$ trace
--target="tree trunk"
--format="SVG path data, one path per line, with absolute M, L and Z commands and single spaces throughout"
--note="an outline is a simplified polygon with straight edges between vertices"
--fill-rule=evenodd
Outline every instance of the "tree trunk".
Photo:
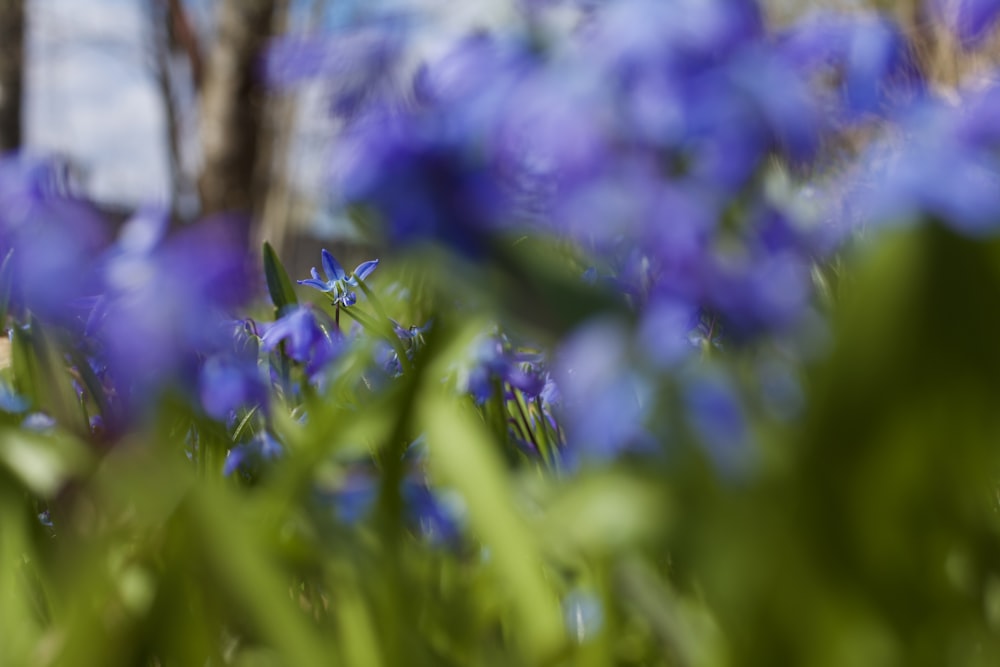
M 198 96 L 201 86 L 203 69 L 200 46 L 197 35 L 189 19 L 182 0 L 149 0 L 150 28 L 152 35 L 152 73 L 162 101 L 165 118 L 165 140 L 171 171 L 170 206 L 174 219 L 188 222 L 198 214 L 198 197 L 196 189 L 196 177 L 188 161 L 184 159 L 190 152 L 185 137 L 189 135 L 192 115 L 185 113 L 185 100 Z M 177 76 L 183 69 L 183 64 L 187 64 L 189 77 Z
M 0 153 L 19 149 L 22 142 L 22 89 L 24 54 L 24 33 L 25 27 L 24 0 L 0 0 Z
M 201 104 L 201 141 L 203 153 L 203 168 L 198 182 L 203 214 L 210 214 L 225 211 L 253 213 L 257 204 L 253 186 L 259 158 L 258 143 L 264 104 L 264 90 L 258 75 L 258 58 L 271 32 L 275 4 L 274 0 L 223 0 L 219 7 L 217 36 L 208 59 Z

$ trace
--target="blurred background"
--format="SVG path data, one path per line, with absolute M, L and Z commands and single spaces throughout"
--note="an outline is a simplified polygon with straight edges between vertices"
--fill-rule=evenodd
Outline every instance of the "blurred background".
M 177 227 L 226 211 L 243 215 L 254 247 L 268 239 L 289 270 L 272 258 L 266 279 L 276 311 L 252 316 L 273 333 L 298 303 L 291 281 L 319 262 L 318 246 L 330 248 L 346 267 L 376 256 L 392 319 L 373 304 L 393 342 L 421 340 L 426 311 L 436 316 L 427 372 L 380 385 L 381 350 L 403 363 L 408 354 L 372 345 L 355 350 L 316 398 L 303 365 L 297 399 L 283 345 L 262 351 L 275 414 L 261 416 L 256 406 L 224 426 L 171 402 L 119 448 L 93 456 L 73 437 L 22 436 L 21 408 L 9 409 L 0 491 L 0 653 L 36 657 L 31 664 L 260 665 L 401 664 L 760 665 L 992 665 L 1000 651 L 999 372 L 1000 242 L 956 236 L 953 229 L 929 225 L 880 245 L 846 274 L 835 257 L 804 272 L 824 300 L 845 300 L 817 345 L 794 347 L 792 338 L 719 348 L 714 314 L 704 328 L 665 310 L 635 322 L 597 320 L 560 339 L 589 316 L 618 317 L 603 292 L 582 290 L 576 258 L 554 255 L 551 245 L 515 242 L 525 261 L 475 272 L 433 256 L 418 259 L 415 281 L 339 216 L 327 173 L 339 125 L 330 109 L 336 96 L 316 75 L 285 85 L 266 73 L 274 43 L 302 44 L 295 67 L 356 71 L 323 50 L 366 20 L 420 20 L 419 40 L 407 44 L 409 62 L 450 42 L 445 36 L 521 21 L 540 0 L 0 0 L 0 148 L 62 156 L 61 189 L 92 199 L 118 223 L 150 203 L 168 208 Z M 470 355 L 495 312 L 534 333 L 547 327 L 557 364 L 575 374 L 577 424 L 620 427 L 593 440 L 641 440 L 631 428 L 646 419 L 681 445 L 662 461 L 631 455 L 563 478 L 493 456 L 509 437 L 505 411 L 527 407 L 496 392 L 495 420 L 481 420 L 467 398 L 439 398 L 440 379 L 484 367 L 493 393 L 503 372 L 539 355 L 536 347 L 497 342 Z M 961 49 L 947 28 L 954 0 L 802 3 L 767 0 L 768 19 L 778 27 L 812 11 L 885 11 L 899 21 L 926 80 L 945 99 L 996 64 L 1000 49 L 994 34 Z M 423 453 L 423 431 L 442 489 L 458 493 L 477 538 L 452 550 L 414 539 L 403 509 L 431 496 L 405 497 L 407 475 L 420 467 L 399 452 Z M 166 262 L 122 313 L 155 313 L 149 333 L 204 317 L 187 290 L 164 309 L 162 276 L 184 275 L 190 261 Z M 216 471 L 255 443 L 262 458 L 270 429 L 286 441 L 288 456 L 278 475 L 220 482 Z M 32 326 L 18 333 L 15 376 L 57 377 L 73 405 L 73 384 Z M 977 206 L 976 189 L 939 176 L 982 155 L 971 150 L 899 194 L 915 199 L 918 213 L 941 213 L 912 192 L 936 179 Z M 378 493 L 379 513 L 359 527 L 328 510 L 341 491 L 349 501 L 356 491 Z M 774 289 L 747 290 L 715 307 L 806 302 Z M 135 335 L 136 318 L 122 317 L 113 342 L 136 338 L 136 359 L 152 357 L 160 338 Z M 760 474 L 744 474 L 738 452 L 751 437 L 761 440 Z M 197 238 L 167 255 L 209 264 L 213 248 Z M 769 384 L 788 414 L 761 401 L 744 410 L 739 396 L 765 397 Z M 763 262 L 766 272 L 744 274 L 767 287 L 790 280 Z M 675 336 L 686 355 L 646 363 Z M 41 236 L 29 259 L 51 254 L 53 236 Z M 535 659 L 511 663 L 512 637 Z M 582 2 L 546 18 L 574 22 Z M 58 398 L 55 379 L 31 391 Z M 250 369 L 261 360 L 254 332 Z M 65 286 L 40 269 L 40 283 Z
M 267 42 L 278 36 L 326 36 L 369 16 L 393 14 L 421 16 L 432 29 L 423 29 L 416 51 L 432 51 L 446 33 L 457 34 L 523 20 L 524 0 L 482 0 L 457 4 L 438 0 L 59 0 L 5 0 L 0 3 L 0 27 L 7 47 L 0 51 L 2 102 L 0 147 L 62 156 L 67 169 L 67 185 L 100 203 L 113 217 L 124 221 L 140 204 L 168 205 L 179 221 L 191 221 L 206 213 L 229 209 L 251 214 L 254 243 L 268 239 L 296 272 L 306 271 L 319 243 L 334 241 L 350 261 L 360 240 L 349 221 L 333 214 L 326 186 L 326 165 L 335 128 L 320 77 L 286 90 L 260 90 L 260 69 Z M 764 2 L 770 20 L 779 26 L 806 13 L 824 9 L 889 12 L 902 23 L 930 81 L 946 96 L 962 80 L 986 71 L 999 52 L 996 39 L 982 40 L 975 51 L 958 49 L 944 23 L 928 15 L 930 3 L 919 0 L 824 0 L 805 3 L 780 0 Z M 219 25 L 239 26 L 220 41 Z M 950 0 L 938 4 L 947 15 Z

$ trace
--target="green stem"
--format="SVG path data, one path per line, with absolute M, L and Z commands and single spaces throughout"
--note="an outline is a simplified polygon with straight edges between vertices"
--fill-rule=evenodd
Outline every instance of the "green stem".
M 235 442 L 239 442 L 241 436 L 244 429 L 248 426 L 251 419 L 256 413 L 258 411 L 259 405 L 254 405 L 247 413 L 235 430 L 232 436 L 232 440 Z
M 531 442 L 539 453 L 543 461 L 547 465 L 551 465 L 549 454 L 547 447 L 542 445 L 530 425 L 525 407 L 523 404 L 522 395 L 519 390 L 513 389 L 514 402 L 517 407 L 522 422 Z
M 541 425 L 541 430 L 546 442 L 551 456 L 553 468 L 558 472 L 560 469 L 560 460 L 557 454 L 560 447 L 560 433 L 557 431 L 553 433 L 550 432 L 550 425 L 543 409 L 541 397 L 537 395 L 534 400 L 534 405 L 538 412 Z
M 375 309 L 376 312 L 383 320 L 390 321 L 385 310 L 377 296 L 370 289 L 363 280 L 359 278 L 356 274 L 352 274 L 361 290 Z
M 369 288 L 365 282 L 355 274 L 352 274 L 357 282 L 358 286 L 372 305 L 378 315 L 386 324 L 389 333 L 390 343 L 394 341 L 398 342 L 399 338 L 396 334 L 392 319 L 389 317 L 380 300 L 374 292 Z M 401 365 L 408 370 L 412 370 L 409 360 L 405 352 L 401 356 Z M 402 346 L 393 344 L 398 354 Z

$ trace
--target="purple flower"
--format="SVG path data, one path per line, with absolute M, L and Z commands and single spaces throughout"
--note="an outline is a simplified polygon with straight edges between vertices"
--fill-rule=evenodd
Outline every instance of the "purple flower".
M 990 34 L 1000 15 L 1000 0 L 927 0 L 932 12 L 943 19 L 966 48 L 974 48 L 980 46 Z
M 763 36 L 763 19 L 758 3 L 753 0 L 686 0 L 670 2 L 659 2 L 655 0 L 627 0 L 606 4 L 597 13 L 596 24 L 588 41 L 595 59 L 617 68 L 628 69 L 639 67 L 665 67 L 678 74 L 703 69 L 724 60 Z
M 265 329 L 261 338 L 261 348 L 266 351 L 272 351 L 283 343 L 285 353 L 293 360 L 306 365 L 307 373 L 311 376 L 321 371 L 335 356 L 339 347 L 337 343 L 319 323 L 315 310 L 309 307 L 301 306 L 290 310 L 273 324 L 260 326 Z
M 706 304 L 720 313 L 730 333 L 744 336 L 782 329 L 794 323 L 807 307 L 811 288 L 809 269 L 806 259 L 789 252 L 780 252 L 771 254 L 764 253 L 748 256 L 715 258 L 715 266 L 707 281 Z
M 659 367 L 665 369 L 677 366 L 691 357 L 696 347 L 691 343 L 691 333 L 696 329 L 698 312 L 688 304 L 667 298 L 656 299 L 645 309 L 638 333 L 638 338 L 648 359 Z
M 413 325 L 407 328 L 390 318 L 391 323 L 395 334 L 403 344 L 407 359 L 412 361 L 417 351 L 425 344 L 424 335 L 431 327 L 433 321 L 429 321 L 420 327 Z M 388 376 L 393 378 L 401 376 L 403 371 L 403 366 L 395 347 L 383 339 L 375 342 L 374 354 L 378 367 L 384 371 Z
M 267 431 L 261 431 L 249 442 L 235 446 L 228 452 L 223 469 L 223 476 L 229 476 L 238 469 L 248 474 L 258 469 L 263 463 L 277 458 L 283 454 L 283 449 L 280 443 Z
M 577 457 L 607 461 L 627 451 L 648 450 L 649 436 L 645 426 L 652 397 L 650 384 L 630 368 L 629 354 L 632 346 L 629 334 L 620 323 L 613 321 L 599 321 L 586 325 L 564 342 L 556 360 L 555 375 L 563 400 L 562 411 L 567 432 L 569 446 Z
M 454 544 L 460 537 L 464 521 L 464 507 L 457 498 L 429 486 L 420 474 L 411 472 L 402 480 L 400 490 L 405 507 L 405 517 L 410 526 L 429 542 L 438 545 Z M 349 471 L 344 481 L 337 489 L 323 493 L 320 500 L 330 504 L 337 519 L 345 524 L 355 524 L 366 519 L 375 508 L 379 495 L 378 479 L 366 465 Z
M 994 85 L 982 91 L 962 93 L 962 105 L 955 106 L 929 101 L 915 106 L 900 120 L 898 136 L 872 143 L 861 158 L 860 163 L 843 190 L 847 196 L 838 193 L 847 210 L 844 216 L 858 224 L 877 225 L 906 223 L 924 217 L 937 219 L 963 233 L 977 235 L 994 233 L 1000 225 L 1000 159 L 996 156 L 1000 143 L 1000 124 L 996 120 L 1000 111 L 1000 88 Z
M 825 74 L 830 68 L 838 74 L 837 80 L 842 82 L 842 103 L 848 120 L 859 115 L 890 110 L 897 103 L 924 91 L 924 84 L 913 54 L 905 37 L 896 25 L 879 15 L 850 15 L 821 10 L 799 22 L 782 35 L 780 50 L 790 64 L 807 74 Z
M 378 259 L 367 261 L 357 266 L 352 274 L 348 275 L 336 259 L 324 248 L 322 254 L 322 264 L 326 279 L 324 282 L 315 267 L 311 269 L 312 279 L 298 280 L 299 284 L 307 285 L 322 292 L 332 294 L 331 298 L 336 305 L 343 307 L 348 307 L 356 304 L 356 294 L 347 287 L 356 287 L 359 280 L 363 280 L 372 273 L 379 263 Z
M 748 422 L 738 393 L 728 378 L 716 371 L 710 371 L 686 380 L 683 393 L 686 416 L 694 434 L 707 453 L 723 474 L 731 475 L 741 472 L 749 462 L 750 431 Z
M 351 118 L 371 105 L 399 98 L 402 88 L 398 81 L 398 65 L 405 50 L 406 37 L 392 20 L 382 20 L 336 32 L 327 38 L 298 35 L 286 36 L 275 39 L 268 48 L 264 61 L 264 77 L 269 85 L 281 90 L 322 77 L 335 116 Z
M 15 306 L 28 309 L 44 320 L 71 326 L 79 323 L 71 310 L 71 303 L 98 291 L 98 274 L 94 260 L 108 242 L 105 222 L 92 206 L 70 194 L 65 179 L 66 167 L 55 161 L 16 156 L 0 159 L 0 258 L 12 250 L 12 301 Z
M 249 294 L 250 280 L 245 242 L 233 220 L 216 219 L 203 221 L 164 241 L 151 250 L 127 254 L 115 259 L 106 272 L 107 296 L 97 307 L 101 310 L 92 327 L 107 357 L 109 372 L 118 384 L 118 394 L 133 397 L 143 402 L 155 399 L 161 388 L 176 382 L 196 384 L 200 357 L 216 353 L 231 346 L 232 319 L 228 312 L 241 304 Z
M 209 359 L 202 368 L 200 380 L 200 394 L 202 405 L 207 413 L 215 419 L 225 421 L 232 412 L 242 407 L 257 405 L 266 405 L 267 397 L 266 388 L 260 377 L 255 359 L 243 359 L 231 356 L 219 355 Z
M 544 371 L 541 364 L 543 357 L 538 353 L 514 350 L 504 336 L 498 334 L 482 342 L 478 351 L 475 365 L 470 371 L 467 383 L 467 389 L 478 403 L 482 404 L 490 399 L 495 393 L 494 386 L 499 385 L 506 394 L 514 389 L 520 391 L 529 402 L 541 395 L 548 380 L 548 373 Z
M 474 147 L 473 137 L 456 135 L 457 115 L 446 110 L 438 113 L 373 114 L 351 128 L 341 139 L 337 169 L 340 189 L 346 205 L 364 205 L 372 214 L 391 243 L 401 246 L 436 240 L 465 255 L 482 256 L 486 250 L 489 233 L 503 222 L 508 201 L 486 157 Z

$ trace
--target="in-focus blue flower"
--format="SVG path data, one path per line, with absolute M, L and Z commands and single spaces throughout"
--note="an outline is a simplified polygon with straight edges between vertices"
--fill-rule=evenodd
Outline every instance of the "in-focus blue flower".
M 356 295 L 348 287 L 356 287 L 359 280 L 364 280 L 377 266 L 380 260 L 376 259 L 364 262 L 358 265 L 352 274 L 348 275 L 338 261 L 324 248 L 322 254 L 322 264 L 326 279 L 322 279 L 315 267 L 311 269 L 312 279 L 298 280 L 299 284 L 307 285 L 322 292 L 332 294 L 332 299 L 335 304 L 342 307 L 348 307 L 356 304 Z

